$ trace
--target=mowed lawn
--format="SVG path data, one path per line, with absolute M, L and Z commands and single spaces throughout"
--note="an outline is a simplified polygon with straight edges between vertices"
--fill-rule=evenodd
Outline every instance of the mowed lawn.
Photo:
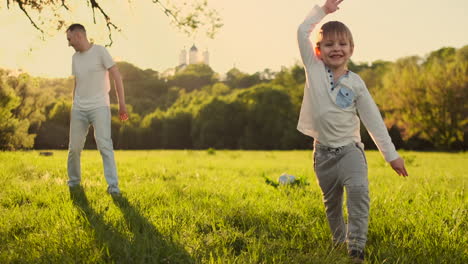
M 70 192 L 67 186 L 66 151 L 53 151 L 53 156 L 41 156 L 38 151 L 20 152 L 0 152 L 0 263 L 348 263 L 345 249 L 332 249 L 330 232 L 326 220 L 321 196 L 312 168 L 312 151 L 222 151 L 218 150 L 192 151 L 116 151 L 116 156 L 122 197 L 107 196 L 101 158 L 97 151 L 87 150 L 82 153 L 82 189 Z M 368 160 L 371 196 L 371 208 L 366 263 L 468 263 L 468 153 L 436 153 L 400 152 L 406 160 L 410 177 L 403 178 L 395 174 L 377 151 L 366 151 Z M 274 183 L 284 171 L 301 178 L 300 184 L 289 187 L 281 186 L 277 188 L 266 182 L 268 178 Z

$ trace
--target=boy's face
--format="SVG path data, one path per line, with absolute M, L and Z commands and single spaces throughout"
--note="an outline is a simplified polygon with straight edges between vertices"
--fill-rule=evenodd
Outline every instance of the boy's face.
M 335 36 L 331 36 L 327 38 L 322 39 L 318 48 L 317 46 L 317 54 L 319 58 L 323 61 L 326 66 L 333 69 L 343 69 L 346 67 L 347 63 L 353 52 L 353 48 L 347 38 L 340 37 L 336 35 Z

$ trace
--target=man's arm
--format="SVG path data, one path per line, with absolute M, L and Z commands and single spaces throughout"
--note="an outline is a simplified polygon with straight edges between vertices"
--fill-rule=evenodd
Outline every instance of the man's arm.
M 113 65 L 110 69 L 109 67 L 109 72 L 111 80 L 113 80 L 115 85 L 117 95 L 119 107 L 119 116 L 122 121 L 128 120 L 128 115 L 127 110 L 125 104 L 125 99 L 123 83 L 120 72 L 119 71 L 116 65 Z
M 72 77 L 74 78 L 74 84 L 72 94 L 72 103 L 74 100 L 76 88 L 76 77 Z

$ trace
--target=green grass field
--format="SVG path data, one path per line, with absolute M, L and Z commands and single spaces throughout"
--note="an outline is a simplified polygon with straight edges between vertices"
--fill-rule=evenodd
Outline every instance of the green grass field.
M 189 151 L 115 151 L 123 196 L 115 199 L 107 195 L 100 154 L 96 151 L 85 151 L 82 156 L 83 191 L 70 192 L 66 184 L 66 151 L 54 151 L 53 157 L 40 156 L 38 151 L 22 152 L 0 152 L 0 263 L 349 263 L 344 249 L 333 249 L 319 189 L 312 168 L 312 151 Z M 371 196 L 371 210 L 366 263 L 468 263 L 468 197 L 466 189 L 468 180 L 468 154 L 402 152 L 411 177 L 405 178 L 397 176 L 385 162 L 378 152 L 367 150 Z M 302 178 L 302 184 L 292 187 L 274 187 L 266 183 L 265 177 L 275 181 L 283 171 Z

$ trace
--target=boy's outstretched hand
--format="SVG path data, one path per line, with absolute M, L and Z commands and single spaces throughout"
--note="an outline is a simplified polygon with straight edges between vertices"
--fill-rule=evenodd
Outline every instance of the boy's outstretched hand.
M 325 4 L 322 7 L 323 11 L 327 14 L 332 13 L 339 9 L 338 5 L 344 0 L 326 0 Z
M 397 174 L 401 176 L 406 177 L 408 176 L 408 174 L 405 167 L 404 162 L 404 160 L 400 157 L 390 162 L 390 164 Z

